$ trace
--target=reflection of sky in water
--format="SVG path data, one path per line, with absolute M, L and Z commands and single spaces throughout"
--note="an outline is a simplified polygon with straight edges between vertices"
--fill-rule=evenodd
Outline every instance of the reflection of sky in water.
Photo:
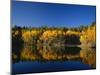
M 41 72 L 45 72 L 58 71 L 64 71 L 77 70 L 81 70 L 90 69 L 92 68 L 88 65 L 78 61 L 71 61 L 59 62 L 61 61 L 53 62 L 54 61 L 49 62 L 45 62 L 43 63 L 35 61 L 37 62 L 30 62 L 26 61 L 28 62 L 24 62 L 16 63 L 14 64 L 12 69 L 14 73 L 30 73 L 34 72 L 32 73 Z

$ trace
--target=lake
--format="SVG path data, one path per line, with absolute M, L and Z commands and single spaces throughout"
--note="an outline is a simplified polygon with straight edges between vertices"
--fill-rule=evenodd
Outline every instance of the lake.
M 65 46 L 59 47 L 53 47 L 47 46 L 34 48 L 33 46 L 28 46 L 26 45 L 19 49 L 19 47 L 14 48 L 13 47 L 13 51 L 14 55 L 16 55 L 14 59 L 13 57 L 12 68 L 12 73 L 14 74 L 18 74 L 33 73 L 50 72 L 65 71 L 82 70 L 95 69 L 96 67 L 96 53 L 95 48 L 87 48 L 71 47 L 63 47 Z M 16 49 L 18 50 L 14 50 L 14 49 Z

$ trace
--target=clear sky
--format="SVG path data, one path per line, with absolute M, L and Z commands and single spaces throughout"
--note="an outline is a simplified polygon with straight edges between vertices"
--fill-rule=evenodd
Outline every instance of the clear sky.
M 96 8 L 95 6 L 91 6 L 77 5 L 64 4 L 46 3 L 32 2 L 16 1 L 12 1 L 11 19 L 11 23 L 12 25 L 23 26 L 39 27 L 45 25 L 47 25 L 51 27 L 53 26 L 58 27 L 76 27 L 82 25 L 89 25 L 93 22 L 96 21 Z

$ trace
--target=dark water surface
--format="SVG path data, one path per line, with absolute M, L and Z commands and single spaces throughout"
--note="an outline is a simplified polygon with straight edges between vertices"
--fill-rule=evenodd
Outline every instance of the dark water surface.
M 54 62 L 53 61 L 42 63 L 37 61 L 33 62 L 28 61 L 24 62 L 21 62 L 13 64 L 12 72 L 15 73 L 19 74 L 24 73 L 34 73 L 47 72 L 62 71 L 67 71 L 78 70 L 82 70 L 91 69 L 91 66 L 87 64 L 85 64 L 79 61 L 66 61 L 62 62 L 58 61 Z

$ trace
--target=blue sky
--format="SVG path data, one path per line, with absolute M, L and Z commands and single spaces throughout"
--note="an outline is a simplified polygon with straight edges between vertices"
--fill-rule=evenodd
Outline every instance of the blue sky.
M 78 5 L 62 4 L 58 4 L 52 3 L 54 4 L 49 3 L 45 3 L 33 2 L 15 1 L 12 1 L 11 19 L 11 23 L 12 25 L 23 26 L 39 27 L 45 25 L 48 25 L 50 27 L 54 26 L 57 27 L 77 27 L 81 25 L 89 25 L 93 22 L 96 21 L 96 7 L 94 6 L 90 6 Z

